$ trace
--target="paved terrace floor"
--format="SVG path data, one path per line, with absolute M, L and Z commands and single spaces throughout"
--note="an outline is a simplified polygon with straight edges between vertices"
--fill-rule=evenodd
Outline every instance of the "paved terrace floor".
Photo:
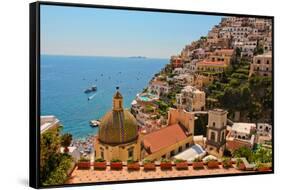
M 189 166 L 188 170 L 178 170 L 173 167 L 172 170 L 161 170 L 160 167 L 156 167 L 156 170 L 152 171 L 144 171 L 142 167 L 139 171 L 128 171 L 126 167 L 119 171 L 110 170 L 110 167 L 107 167 L 104 171 L 90 169 L 88 170 L 78 170 L 76 166 L 71 176 L 67 182 L 67 184 L 78 183 L 85 183 L 104 182 L 115 181 L 128 180 L 149 179 L 181 177 L 196 176 L 212 175 L 217 174 L 236 174 L 241 172 L 245 173 L 247 171 L 241 171 L 234 168 L 225 169 L 220 165 L 218 169 L 208 169 L 204 166 L 206 168 L 198 170 L 194 170 L 192 166 Z

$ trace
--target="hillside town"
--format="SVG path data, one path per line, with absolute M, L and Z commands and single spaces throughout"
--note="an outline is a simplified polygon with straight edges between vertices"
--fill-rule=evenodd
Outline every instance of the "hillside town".
M 69 155 L 74 161 L 68 164 L 65 170 L 66 174 L 63 180 L 46 180 L 44 184 L 75 183 L 81 183 L 143 179 L 166 178 L 193 176 L 266 172 L 272 172 L 272 134 L 273 130 L 272 81 L 272 20 L 263 18 L 237 17 L 224 17 L 219 24 L 214 26 L 207 35 L 186 45 L 178 55 L 171 56 L 169 64 L 153 77 L 146 88 L 136 96 L 129 109 L 123 108 L 123 101 L 122 90 L 117 87 L 113 99 L 112 110 L 108 111 L 101 119 L 98 134 L 90 137 L 84 142 L 74 142 L 70 136 L 64 136 L 63 146 L 59 146 L 60 152 Z M 59 120 L 54 116 L 41 116 L 41 134 L 46 134 L 50 130 L 59 129 Z
M 177 55 L 172 56 L 168 65 L 150 81 L 149 85 L 142 93 L 138 94 L 136 99 L 132 104 L 132 112 L 135 116 L 141 130 L 147 133 L 153 132 L 165 127 L 169 124 L 169 117 L 171 110 L 175 109 L 179 112 L 187 112 L 194 115 L 195 119 L 195 128 L 203 128 L 199 125 L 203 122 L 196 122 L 196 120 L 202 120 L 205 114 L 210 115 L 213 108 L 218 108 L 228 111 L 227 120 L 224 124 L 226 126 L 225 141 L 225 149 L 232 152 L 241 147 L 246 146 L 252 149 L 257 145 L 264 147 L 271 147 L 272 127 L 271 114 L 272 110 L 266 107 L 261 111 L 263 116 L 259 117 L 252 117 L 252 115 L 257 115 L 260 113 L 250 113 L 249 108 L 237 109 L 233 109 L 234 106 L 223 105 L 223 92 L 216 92 L 221 89 L 214 89 L 215 84 L 223 85 L 220 81 L 226 80 L 230 82 L 224 86 L 238 88 L 242 85 L 244 91 L 248 90 L 244 82 L 246 80 L 271 80 L 272 72 L 272 25 L 270 20 L 254 18 L 236 17 L 228 17 L 222 19 L 220 24 L 216 25 L 209 31 L 207 36 L 203 36 L 198 40 L 186 45 L 182 51 Z M 201 143 L 204 147 L 208 141 L 208 134 L 200 133 L 194 139 L 201 139 Z M 241 104 L 248 104 L 241 99 L 237 97 Z M 211 127 L 209 122 L 206 128 Z M 239 104 L 237 101 L 232 104 Z M 272 96 L 272 92 L 270 92 L 269 96 Z

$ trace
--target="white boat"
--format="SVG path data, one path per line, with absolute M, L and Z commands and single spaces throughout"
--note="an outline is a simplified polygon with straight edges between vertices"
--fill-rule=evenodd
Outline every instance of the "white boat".
M 94 127 L 98 127 L 100 125 L 100 121 L 98 120 L 92 120 L 88 123 L 90 123 L 90 126 Z

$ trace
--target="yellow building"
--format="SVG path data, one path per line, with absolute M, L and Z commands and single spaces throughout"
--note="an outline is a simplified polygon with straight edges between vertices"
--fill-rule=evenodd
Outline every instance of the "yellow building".
M 125 110 L 123 107 L 123 98 L 117 87 L 117 91 L 113 98 L 113 107 L 111 111 L 107 112 L 101 120 L 98 136 L 94 146 L 95 150 L 95 158 L 102 158 L 108 161 L 114 159 L 118 159 L 123 161 L 127 161 L 129 159 L 140 160 L 140 139 L 138 133 L 138 129 L 136 120 L 129 110 Z

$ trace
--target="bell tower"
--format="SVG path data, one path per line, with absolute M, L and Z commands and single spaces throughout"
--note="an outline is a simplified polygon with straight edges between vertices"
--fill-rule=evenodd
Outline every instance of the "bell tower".
M 209 110 L 208 117 L 207 133 L 206 135 L 207 139 L 206 144 L 206 150 L 208 153 L 217 157 L 222 157 L 225 149 L 226 141 L 226 135 L 227 115 L 227 111 L 220 109 Z
M 116 87 L 116 92 L 114 96 L 113 97 L 113 111 L 123 111 L 123 98 L 120 92 L 119 91 L 119 87 Z

